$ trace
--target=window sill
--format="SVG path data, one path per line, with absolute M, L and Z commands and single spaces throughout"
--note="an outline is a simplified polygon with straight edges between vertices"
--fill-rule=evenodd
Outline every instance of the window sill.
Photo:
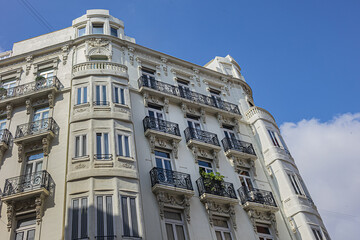
M 85 107 L 89 107 L 90 105 L 90 104 L 88 101 L 87 103 L 83 103 L 74 105 L 74 109 Z
M 86 161 L 90 161 L 90 159 L 89 155 L 84 155 L 86 156 L 73 157 L 72 159 L 72 163 L 77 163 Z
M 143 238 L 141 237 L 134 237 L 126 236 L 122 236 L 122 239 L 127 240 L 140 240 Z
M 124 161 L 135 162 L 135 159 L 132 157 L 121 156 L 117 156 L 117 160 L 120 161 Z
M 125 104 L 117 103 L 113 102 L 114 106 L 116 107 L 130 109 L 129 105 Z

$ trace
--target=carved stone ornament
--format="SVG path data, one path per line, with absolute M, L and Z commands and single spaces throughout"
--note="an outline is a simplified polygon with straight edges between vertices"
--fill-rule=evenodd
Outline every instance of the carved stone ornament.
M 26 69 L 25 67 L 26 71 L 26 75 L 28 75 L 30 71 L 32 64 L 33 60 L 33 56 L 31 55 L 29 56 L 28 56 L 25 58 L 26 62 Z
M 173 140 L 172 143 L 172 150 L 175 158 L 177 159 L 178 157 L 178 150 L 179 142 Z
M 61 48 L 62 50 L 62 57 L 63 65 L 66 65 L 68 59 L 68 55 L 70 50 L 70 45 L 68 44 L 66 45 Z
M 144 92 L 143 95 L 144 102 L 144 106 L 147 107 L 148 106 L 148 102 L 149 96 L 147 92 Z
M 46 137 L 42 139 L 42 143 L 43 147 L 44 156 L 48 156 L 49 152 L 49 144 L 50 146 L 49 142 L 50 142 L 48 138 L 46 138 Z
M 31 113 L 32 105 L 31 99 L 26 99 L 25 103 L 26 105 L 26 114 L 29 115 Z
M 164 207 L 173 207 L 180 208 L 184 209 L 184 214 L 186 219 L 189 224 L 190 222 L 190 202 L 191 196 L 184 195 L 180 196 L 178 196 L 163 192 L 164 191 L 160 191 L 156 193 L 156 197 L 159 205 L 159 211 L 161 219 L 165 218 L 164 217 Z
M 217 168 L 221 167 L 219 166 L 218 151 L 213 150 L 209 150 L 197 147 L 198 146 L 192 146 L 192 148 L 190 149 L 194 157 L 195 161 L 195 163 L 198 163 L 199 157 L 202 158 L 206 158 L 214 161 L 216 165 Z
M 257 232 L 256 223 L 258 222 L 268 224 L 272 226 L 274 228 L 276 235 L 278 235 L 278 231 L 277 227 L 275 214 L 273 212 L 254 210 L 255 209 L 250 209 L 246 211 L 253 225 L 254 231 Z
M 224 216 L 224 215 L 228 216 L 231 220 L 233 227 L 236 231 L 237 228 L 236 219 L 234 206 L 230 204 L 221 204 L 214 201 L 208 200 L 204 201 L 203 201 L 207 213 L 209 218 L 209 222 L 212 227 L 213 225 L 213 215 L 217 215 Z
M 178 157 L 178 151 L 179 141 L 174 140 L 170 140 L 164 139 L 153 134 L 148 135 L 148 136 L 150 148 L 152 153 L 154 153 L 156 147 L 163 148 L 167 149 L 172 150 L 173 153 L 175 158 L 177 159 Z
M 18 147 L 18 162 L 21 163 L 23 161 L 24 157 L 24 146 L 21 144 L 19 144 Z
M 164 108 L 166 113 L 169 113 L 169 99 L 168 98 L 164 98 Z
M 219 113 L 217 113 L 216 116 L 218 121 L 220 125 L 226 124 L 227 125 L 233 126 L 235 131 L 239 133 L 240 133 L 240 129 L 238 120 L 235 118 L 231 118 L 225 117 Z
M 94 38 L 86 41 L 86 45 L 85 54 L 87 61 L 90 61 L 90 57 L 93 56 L 106 56 L 110 62 L 112 59 L 112 45 L 110 41 L 104 39 L 98 38 Z
M 37 224 L 40 224 L 42 220 L 43 212 L 43 205 L 44 199 L 40 196 L 35 199 L 35 206 L 36 216 Z
M 134 47 L 130 46 L 128 46 L 128 52 L 129 60 L 131 65 L 134 65 L 134 51 L 135 51 Z
M 204 124 L 206 123 L 206 114 L 204 109 L 202 107 L 200 110 L 200 117 Z
M 188 113 L 189 114 L 197 116 L 199 116 L 204 123 L 206 122 L 206 117 L 205 110 L 201 108 L 199 109 L 194 108 L 190 107 L 187 104 L 183 103 L 182 102 L 180 106 L 182 111 L 184 115 L 184 117 L 186 117 Z
M 49 107 L 52 108 L 54 107 L 54 93 L 49 93 L 48 96 Z
M 14 107 L 10 104 L 9 103 L 6 107 L 6 112 L 8 121 L 10 119 L 11 119 L 13 108 Z
M 8 202 L 7 205 L 7 219 L 8 221 L 7 226 L 9 233 L 12 227 L 14 214 L 14 203 L 12 202 Z

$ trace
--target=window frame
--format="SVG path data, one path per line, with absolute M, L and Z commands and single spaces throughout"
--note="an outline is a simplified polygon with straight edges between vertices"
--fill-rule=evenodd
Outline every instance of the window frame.
M 250 169 L 239 169 L 238 174 L 239 179 L 240 181 L 240 185 L 245 187 L 247 191 L 250 191 L 254 189 L 254 185 L 253 180 Z M 247 172 L 249 174 L 248 176 L 241 173 L 241 171 Z M 242 183 L 242 179 L 245 184 L 244 186 Z M 250 188 L 249 186 L 249 182 L 247 180 L 251 181 L 250 182 Z
M 73 239 L 73 231 L 74 211 L 74 201 L 76 201 L 77 200 L 79 204 L 78 207 L 78 216 L 77 222 L 78 220 L 77 227 L 77 238 L 74 238 L 74 240 L 77 239 L 84 239 L 89 236 L 89 225 L 90 221 L 89 216 L 89 200 L 88 196 L 81 196 L 73 198 L 72 198 L 70 202 L 72 211 L 71 212 L 70 217 L 71 225 L 70 223 L 71 229 L 70 234 L 70 238 Z M 86 231 L 86 236 L 83 236 L 82 233 L 83 228 L 82 227 L 82 220 L 83 200 L 86 200 L 86 208 L 85 206 L 86 212 L 86 226 L 85 233 Z
M 121 132 L 117 132 L 116 135 L 116 152 L 117 156 L 124 157 L 126 157 L 131 158 L 132 154 L 131 149 L 131 135 L 126 133 Z M 121 150 L 120 147 L 119 136 L 121 136 Z M 127 138 L 128 139 L 127 141 L 128 145 L 126 149 L 126 143 L 125 139 Z M 122 154 L 119 153 L 121 153 L 120 150 L 122 151 Z M 128 152 L 128 155 L 125 153 Z
M 93 22 L 91 25 L 92 29 L 91 27 L 92 31 L 92 34 L 104 34 L 104 24 L 105 26 L 104 22 Z M 94 29 L 96 29 L 96 28 L 100 29 L 101 28 L 102 30 L 102 32 L 100 33 L 95 33 Z M 99 27 L 100 25 L 101 27 Z
M 327 240 L 324 236 L 324 235 L 320 227 L 316 226 L 311 226 L 311 229 L 316 240 Z
M 99 155 L 104 155 L 103 161 L 104 160 L 111 160 L 110 153 L 110 133 L 108 132 L 95 132 L 95 148 L 96 154 L 95 152 L 96 158 L 96 160 L 100 160 L 96 157 Z M 99 147 L 98 136 L 100 134 L 101 134 L 100 139 L 100 145 Z M 105 133 L 107 137 L 107 143 L 106 145 L 105 137 Z M 100 154 L 98 151 L 100 148 Z M 107 155 L 108 155 L 108 157 L 104 156 Z
M 87 104 L 88 102 L 88 97 L 89 95 L 88 90 L 88 86 L 80 86 L 82 87 L 77 87 L 76 90 L 76 103 L 75 105 Z M 79 101 L 80 99 L 80 103 Z
M 96 224 L 95 232 L 95 236 L 98 237 L 99 237 L 98 232 L 99 232 L 98 225 L 98 198 L 101 197 L 102 199 L 103 225 L 104 235 L 102 236 L 107 237 L 114 236 L 115 239 L 115 230 L 116 232 L 115 225 L 114 206 L 113 195 L 109 194 L 99 195 L 101 194 L 96 194 L 95 197 L 95 226 Z M 111 198 L 111 202 L 112 226 L 112 230 L 113 234 L 111 235 L 107 235 L 109 234 L 108 231 L 109 230 L 107 224 L 108 226 L 107 211 L 107 204 L 106 200 L 108 196 L 109 197 Z M 104 212 L 104 208 L 105 206 L 105 210 Z
M 306 196 L 306 192 L 304 190 L 301 181 L 300 183 L 300 179 L 299 175 L 293 172 L 288 172 L 287 174 L 294 191 L 296 195 L 299 195 Z
M 139 217 L 139 210 L 138 200 L 137 196 L 131 195 L 126 195 L 120 194 L 119 198 L 121 211 L 122 236 L 125 237 L 129 237 L 140 238 Z M 125 235 L 125 216 L 127 216 L 127 222 L 129 225 L 129 235 Z M 126 209 L 127 213 L 125 215 L 124 212 L 123 199 L 126 199 Z M 134 205 L 135 209 L 134 210 L 131 206 L 131 200 L 134 200 Z M 136 233 L 134 228 L 135 228 L 134 224 L 136 224 L 137 234 L 134 233 Z M 135 215 L 135 221 L 133 218 Z
M 261 227 L 267 228 L 270 234 L 263 233 L 259 233 L 257 230 L 257 234 L 259 238 L 263 238 L 265 240 L 275 240 L 275 238 L 272 233 L 271 227 L 268 225 L 264 224 L 256 223 L 255 227 L 256 225 L 256 229 L 258 226 Z
M 229 219 L 228 219 L 221 217 L 215 216 L 211 218 L 214 220 L 222 220 L 226 221 L 228 227 L 226 228 L 218 226 L 215 226 L 215 223 L 213 223 L 213 227 L 215 234 L 216 237 L 216 233 L 218 230 L 221 234 L 222 240 L 225 240 L 224 234 L 225 232 L 229 233 L 232 240 L 234 239 L 233 236 L 232 230 L 230 226 Z
M 164 216 L 165 234 L 167 237 L 167 233 L 166 224 L 168 224 L 172 225 L 173 232 L 174 236 L 174 240 L 178 240 L 177 235 L 176 227 L 177 225 L 181 225 L 183 228 L 184 232 L 185 240 L 188 240 L 188 231 L 183 212 L 175 209 L 171 209 L 167 208 L 165 209 L 164 210 Z M 181 221 L 168 218 L 166 218 L 165 213 L 165 212 L 169 212 L 176 213 L 180 214 L 181 220 Z
M 126 92 L 124 87 L 116 84 L 114 84 L 113 87 L 113 102 L 117 104 L 126 105 Z M 116 99 L 116 95 L 117 97 L 119 99 Z M 119 101 L 116 101 L 117 100 Z
M 202 168 L 206 170 L 204 171 L 207 173 L 213 172 L 214 173 L 216 172 L 214 166 L 213 167 L 213 162 L 208 160 L 202 159 L 198 159 L 198 162 L 199 171 L 200 173 Z M 211 167 L 210 169 L 210 167 L 200 166 L 200 164 L 199 163 L 202 162 L 210 163 Z M 207 171 L 207 170 L 211 170 L 212 171 Z
M 116 37 L 118 37 L 119 31 L 117 30 L 119 29 L 113 26 L 110 26 L 110 35 Z M 116 32 L 116 35 L 113 34 L 113 30 L 117 31 Z
M 74 156 L 74 158 L 79 158 L 88 156 L 88 152 L 87 141 L 88 141 L 87 134 L 79 134 L 81 135 L 76 135 L 75 138 Z M 78 143 L 79 141 L 79 145 Z
M 23 232 L 24 233 L 22 237 L 22 239 L 27 239 L 29 231 L 34 230 L 34 236 L 36 236 L 36 230 L 37 226 L 36 221 L 36 216 L 30 215 L 32 216 L 27 216 L 29 215 L 21 217 L 17 219 L 16 220 L 16 227 L 14 231 L 15 235 L 15 240 L 16 238 L 16 237 L 19 232 Z M 28 225 L 23 227 L 19 227 L 18 225 L 20 220 L 21 221 L 26 219 L 33 219 L 31 220 L 35 222 L 31 225 Z
M 107 85 L 105 84 L 95 84 L 95 87 L 94 92 L 95 90 L 94 99 L 95 97 L 94 102 L 96 106 L 102 106 L 107 105 L 108 101 Z
M 77 37 L 80 37 L 86 35 L 86 26 L 80 26 L 82 27 L 78 27 L 77 30 Z M 80 34 L 80 30 L 84 30 L 83 34 Z

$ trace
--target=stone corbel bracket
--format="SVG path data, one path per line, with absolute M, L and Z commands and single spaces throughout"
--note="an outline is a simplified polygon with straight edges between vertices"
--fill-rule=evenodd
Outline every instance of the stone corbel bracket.
M 148 136 L 147 136 L 149 141 L 151 152 L 154 153 L 154 152 L 157 147 L 162 148 L 168 149 L 172 151 L 174 158 L 178 159 L 178 153 L 179 141 L 180 143 L 181 139 L 168 139 L 162 138 L 154 134 L 148 134 Z
M 63 65 L 66 65 L 68 59 L 68 55 L 70 50 L 70 45 L 68 44 L 66 45 L 61 48 L 62 50 L 62 57 Z
M 186 104 L 185 103 L 180 103 L 182 104 L 180 106 L 185 118 L 187 115 L 188 114 L 197 116 L 201 119 L 203 123 L 206 123 L 206 113 L 204 108 L 196 108 L 190 107 Z
M 217 168 L 220 168 L 219 163 L 218 152 L 220 151 L 204 149 L 200 147 L 194 145 L 194 146 L 190 147 L 192 148 L 190 149 L 194 157 L 196 165 L 198 162 L 199 157 L 202 158 L 206 158 L 214 161 Z
M 257 233 L 256 223 L 261 223 L 269 225 L 271 225 L 275 231 L 276 235 L 278 236 L 279 233 L 278 232 L 277 226 L 275 213 L 270 211 L 263 211 L 251 209 L 249 209 L 248 208 L 247 213 L 253 225 L 254 231 Z
M 234 229 L 236 230 L 237 229 L 236 218 L 235 210 L 234 206 L 235 204 L 215 202 L 215 201 L 209 199 L 209 200 L 202 199 L 202 201 L 205 207 L 206 211 L 208 215 L 210 225 L 213 226 L 213 216 L 215 215 L 230 218 Z

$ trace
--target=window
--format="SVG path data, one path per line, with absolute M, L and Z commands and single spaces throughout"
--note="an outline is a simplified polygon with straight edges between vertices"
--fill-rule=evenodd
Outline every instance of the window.
M 203 171 L 207 173 L 214 172 L 212 167 L 212 163 L 208 161 L 202 160 L 198 160 L 199 170 L 201 172 Z
M 35 217 L 31 217 L 23 219 L 17 221 L 17 227 L 15 231 L 16 234 L 15 239 L 16 240 L 34 240 L 35 238 L 36 219 Z
M 124 236 L 133 237 L 139 237 L 138 224 L 137 220 L 136 199 L 135 197 L 121 196 L 121 207 L 122 211 L 123 229 L 123 234 Z
M 31 189 L 37 187 L 42 184 L 42 181 L 38 181 L 43 178 L 42 175 L 42 169 L 44 153 L 39 153 L 37 154 L 33 154 L 28 156 L 24 170 L 25 179 L 24 182 L 24 191 L 29 190 L 33 190 Z
M 211 87 L 209 91 L 211 96 L 211 97 L 215 106 L 215 107 L 222 108 L 223 105 L 222 100 L 220 95 L 221 91 L 215 89 L 211 89 Z
M 288 173 L 288 176 L 293 187 L 296 194 L 306 196 L 306 194 L 303 188 L 304 185 L 305 187 L 305 184 L 300 180 L 299 176 L 294 173 Z
M 76 100 L 77 105 L 86 103 L 88 102 L 87 95 L 87 87 L 79 87 L 81 88 L 77 88 L 77 102 Z
M 112 27 L 111 28 L 111 35 L 117 37 L 118 35 L 118 30 L 116 28 Z
M 171 171 L 172 170 L 171 163 L 170 154 L 167 152 L 155 150 L 154 152 L 155 156 L 156 166 L 158 168 L 169 170 Z
M 198 117 L 190 115 L 187 115 L 187 119 L 188 127 L 193 128 L 191 129 L 196 129 L 201 130 L 201 125 Z
M 103 24 L 99 23 L 101 24 L 93 24 L 92 33 L 93 34 L 103 34 Z
M 144 86 L 155 88 L 155 70 L 150 69 L 146 68 L 142 68 L 142 78 L 144 82 Z
M 116 86 L 114 86 L 114 103 L 119 103 L 123 105 L 125 105 L 125 92 L 123 88 Z
M 114 234 L 113 215 L 113 211 L 112 196 L 96 196 L 96 239 L 99 240 L 115 240 L 116 236 Z
M 268 131 L 268 132 L 272 141 L 273 145 L 279 147 L 281 147 L 275 133 L 273 131 L 269 130 Z
M 241 184 L 245 189 L 245 190 L 249 191 L 253 189 L 252 181 L 250 176 L 250 172 L 247 170 L 240 170 L 239 173 L 239 177 Z
M 108 133 L 96 133 L 96 159 L 99 160 L 110 160 L 111 156 L 109 153 L 109 140 Z
M 5 118 L 1 119 L 0 120 L 0 130 L 4 130 L 6 127 L 6 125 L 7 119 Z
M 317 240 L 323 240 L 323 237 L 320 229 L 318 228 L 312 228 L 312 231 L 316 239 Z
M 191 98 L 191 91 L 189 87 L 189 82 L 181 79 L 177 79 L 179 89 L 181 97 L 186 98 Z
M 50 68 L 46 68 L 48 69 L 44 69 L 39 72 L 39 77 L 42 77 L 46 79 L 46 81 L 44 81 L 43 85 L 44 86 L 49 85 L 51 85 L 53 80 L 54 74 L 54 69 Z M 43 86 L 41 86 L 37 86 L 38 88 Z
M 104 85 L 96 85 L 95 89 L 96 91 L 96 99 L 95 104 L 98 105 L 108 105 L 106 93 L 106 86 Z
M 259 240 L 272 240 L 274 239 L 272 235 L 268 226 L 264 225 L 256 225 L 257 232 L 258 234 Z
M 75 136 L 75 157 L 82 157 L 87 155 L 87 136 L 85 135 Z
M 229 226 L 228 227 L 228 222 L 226 219 L 220 218 L 214 218 L 213 221 L 214 228 L 217 240 L 232 240 L 231 232 Z
M 17 83 L 16 79 L 12 79 L 10 80 L 9 80 L 2 82 L 1 87 L 5 89 L 7 90 L 5 91 L 6 90 L 1 91 L 4 93 L 0 95 L 4 95 L 11 96 L 14 94 L 14 87 L 16 87 Z
M 185 232 L 185 226 L 182 214 L 179 212 L 168 211 L 164 211 L 165 223 L 167 238 L 167 240 L 186 240 L 187 238 Z
M 90 57 L 90 61 L 107 61 L 108 59 L 108 57 L 104 55 L 93 55 L 91 56 Z
M 82 28 L 78 28 L 78 37 L 80 37 L 84 35 L 85 35 L 85 29 L 87 28 L 83 27 L 80 27 Z
M 130 151 L 129 140 L 129 136 L 118 134 L 117 136 L 118 152 L 118 156 L 121 156 L 130 157 Z
M 282 148 L 287 152 L 289 153 L 289 152 L 285 143 L 282 137 L 278 134 L 270 130 L 268 130 L 268 132 L 272 141 L 273 145 L 277 147 Z
M 87 239 L 88 235 L 88 207 L 87 198 L 85 197 L 83 198 L 77 198 L 72 200 L 72 207 L 71 228 L 71 238 L 72 240 L 79 239 Z
M 158 119 L 163 120 L 164 118 L 162 107 L 151 104 L 148 104 L 148 113 L 149 117 Z

